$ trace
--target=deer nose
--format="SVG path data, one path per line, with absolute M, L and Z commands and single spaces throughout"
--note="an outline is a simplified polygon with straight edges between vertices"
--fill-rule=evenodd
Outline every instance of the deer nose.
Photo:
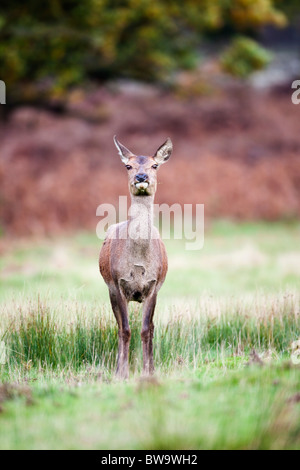
M 148 177 L 148 175 L 144 173 L 140 173 L 136 175 L 135 178 L 136 182 L 140 183 L 143 182 L 147 181 Z

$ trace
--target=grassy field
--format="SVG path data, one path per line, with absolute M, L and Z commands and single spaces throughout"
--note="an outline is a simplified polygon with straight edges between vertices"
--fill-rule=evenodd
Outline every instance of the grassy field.
M 114 375 L 117 347 L 117 328 L 109 305 L 107 289 L 98 272 L 97 259 L 101 243 L 94 234 L 82 233 L 75 236 L 43 240 L 14 240 L 0 239 L 0 337 L 5 344 L 7 360 L 0 368 L 0 449 L 7 449 L 248 449 L 300 449 L 300 368 L 291 345 L 300 338 L 300 223 L 258 223 L 237 225 L 221 220 L 208 226 L 203 250 L 199 252 L 185 251 L 183 241 L 168 241 L 169 274 L 160 294 L 155 317 L 155 355 L 156 375 L 150 379 L 141 377 L 142 352 L 140 337 L 140 313 L 138 305 L 132 304 L 130 313 L 132 334 L 130 358 L 130 379 L 126 382 L 118 382 Z

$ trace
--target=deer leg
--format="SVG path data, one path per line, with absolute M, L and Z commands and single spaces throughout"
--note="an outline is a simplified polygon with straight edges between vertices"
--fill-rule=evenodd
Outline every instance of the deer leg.
M 154 326 L 153 321 L 151 321 L 150 325 L 150 329 L 149 348 L 149 373 L 152 374 L 154 373 L 154 367 L 153 348 L 153 342 L 154 330 Z M 154 314 L 154 309 L 153 312 Z
M 143 320 L 141 336 L 143 345 L 143 373 L 147 375 L 153 374 L 154 370 L 153 351 L 153 340 L 154 328 L 153 319 L 156 303 L 156 293 L 145 300 L 143 311 Z
M 118 352 L 117 371 L 116 372 L 119 377 L 124 379 L 128 378 L 129 374 L 129 348 L 131 333 L 129 326 L 128 318 L 128 314 L 127 303 L 120 293 L 110 293 L 110 298 L 113 311 L 118 324 L 118 333 L 119 337 Z

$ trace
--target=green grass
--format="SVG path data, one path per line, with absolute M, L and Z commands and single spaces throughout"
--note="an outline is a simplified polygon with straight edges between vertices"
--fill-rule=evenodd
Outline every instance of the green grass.
M 207 227 L 203 251 L 185 251 L 185 240 L 167 240 L 166 244 L 169 257 L 169 272 L 165 283 L 160 293 L 160 302 L 169 305 L 174 299 L 187 298 L 194 299 L 208 293 L 217 296 L 238 295 L 262 290 L 265 293 L 274 293 L 292 288 L 299 289 L 300 263 L 300 223 L 247 223 L 238 225 L 225 221 L 218 221 Z M 22 240 L 3 243 L 0 261 L 0 303 L 9 301 L 13 298 L 22 302 L 24 297 L 63 298 L 71 301 L 98 302 L 108 301 L 107 289 L 99 274 L 97 259 L 102 243 L 93 233 L 81 233 L 75 236 L 35 241 Z
M 1 416 L 1 448 L 30 449 L 87 449 L 269 449 L 286 448 L 295 449 L 299 447 L 300 417 L 299 405 L 293 403 L 291 399 L 299 389 L 299 371 L 274 365 L 265 369 L 250 368 L 246 370 L 228 370 L 217 367 L 203 367 L 194 372 L 182 372 L 170 377 L 161 376 L 158 381 L 131 380 L 127 383 L 107 382 L 95 377 L 93 382 L 91 370 L 76 376 L 65 374 L 63 378 L 47 378 L 30 385 L 32 394 L 28 400 L 28 390 L 23 390 L 5 405 L 5 411 Z
M 300 331 L 300 319 L 298 309 L 300 297 L 296 294 L 287 295 L 281 300 L 271 297 L 262 304 L 235 302 L 214 304 L 208 299 L 196 308 L 190 307 L 188 314 L 165 311 L 160 315 L 158 308 L 155 333 L 155 360 L 161 372 L 176 371 L 179 362 L 185 363 L 186 367 L 196 369 L 201 366 L 209 359 L 221 361 L 229 358 L 248 355 L 253 348 L 261 352 L 270 351 L 281 356 L 288 355 L 291 343 L 297 339 Z M 18 313 L 2 317 L 3 337 L 8 351 L 7 370 L 10 371 L 27 364 L 34 368 L 72 368 L 76 370 L 84 364 L 95 364 L 112 374 L 116 366 L 116 354 L 118 339 L 116 325 L 108 308 L 89 307 L 88 311 L 80 305 L 67 316 L 63 309 L 55 310 L 39 301 L 24 308 L 19 307 Z M 141 325 L 141 313 L 138 307 L 130 311 L 131 339 L 131 358 L 132 372 L 140 373 L 142 352 L 140 337 Z
M 200 252 L 186 252 L 182 241 L 167 242 L 170 265 L 167 280 L 161 291 L 155 316 L 155 354 L 156 376 L 150 380 L 141 377 L 142 351 L 140 338 L 141 318 L 139 306 L 132 303 L 130 310 L 130 323 L 132 332 L 129 382 L 119 382 L 115 377 L 117 346 L 117 329 L 108 301 L 107 289 L 98 273 L 97 259 L 100 242 L 91 234 L 84 233 L 68 238 L 34 241 L 2 241 L 0 267 L 0 337 L 6 344 L 7 360 L 0 368 L 0 449 L 7 449 L 232 449 L 300 449 L 300 367 L 291 360 L 291 346 L 300 336 L 299 255 L 300 224 L 247 224 L 239 225 L 219 220 L 208 229 L 204 249 Z M 261 359 L 262 363 L 251 353 L 254 349 Z

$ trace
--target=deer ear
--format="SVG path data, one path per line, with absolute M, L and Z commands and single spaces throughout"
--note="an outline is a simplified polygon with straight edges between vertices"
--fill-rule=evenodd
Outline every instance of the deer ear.
M 114 142 L 117 148 L 122 161 L 125 165 L 128 163 L 130 156 L 131 158 L 134 154 L 123 145 L 117 140 L 116 136 L 114 136 Z
M 173 145 L 171 140 L 169 137 L 164 144 L 160 147 L 159 148 L 154 156 L 155 161 L 160 165 L 166 162 L 170 157 L 173 149 Z

